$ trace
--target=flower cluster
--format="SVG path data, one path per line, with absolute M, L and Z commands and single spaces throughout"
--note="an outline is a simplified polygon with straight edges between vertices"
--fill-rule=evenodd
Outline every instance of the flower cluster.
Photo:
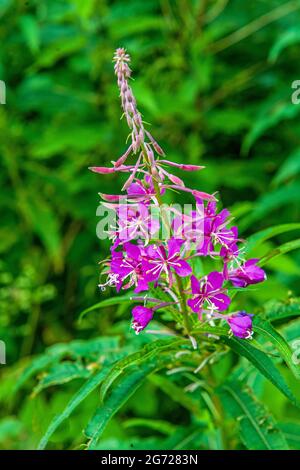
M 146 130 L 129 82 L 131 75 L 130 58 L 124 49 L 117 49 L 114 59 L 122 106 L 130 131 L 131 143 L 122 156 L 109 167 L 90 167 L 92 171 L 102 174 L 120 172 L 128 175 L 122 190 L 125 191 L 126 205 L 119 203 L 125 196 L 101 194 L 104 203 L 115 211 L 117 222 L 109 231 L 112 242 L 110 259 L 104 263 L 106 281 L 99 285 L 103 290 L 107 286 L 115 286 L 117 291 L 133 288 L 136 294 L 132 300 L 143 303 L 134 307 L 132 311 L 133 318 L 132 327 L 138 333 L 146 327 L 159 309 L 171 308 L 177 311 L 186 333 L 190 333 L 191 325 L 197 322 L 221 320 L 228 322 L 231 334 L 241 338 L 250 338 L 252 334 L 252 315 L 243 311 L 228 313 L 231 303 L 230 292 L 236 288 L 242 288 L 264 281 L 266 277 L 265 272 L 258 265 L 259 259 L 244 260 L 242 246 L 237 227 L 232 225 L 232 217 L 227 209 L 218 211 L 216 196 L 194 189 L 186 187 L 182 179 L 170 172 L 170 167 L 190 172 L 202 170 L 203 166 L 180 164 L 166 160 L 163 150 L 150 133 Z M 170 189 L 190 194 L 192 209 L 183 212 L 172 206 L 167 208 L 163 203 L 165 193 Z M 203 269 L 202 274 L 195 270 L 195 261 L 200 258 L 202 262 L 209 258 L 215 262 L 218 268 L 208 273 Z M 169 298 L 168 302 L 162 300 L 160 295 L 153 297 L 152 292 L 163 292 Z M 153 216 L 153 207 L 159 215 L 158 219 Z M 130 157 L 135 159 L 132 165 L 127 163 Z M 160 232 L 163 227 L 165 236 L 160 236 Z

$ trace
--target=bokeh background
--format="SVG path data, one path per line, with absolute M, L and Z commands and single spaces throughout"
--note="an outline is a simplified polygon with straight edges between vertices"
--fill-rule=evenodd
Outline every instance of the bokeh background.
M 292 82 L 300 78 L 299 56 L 300 34 L 300 2 L 276 0 L 146 0 L 26 0 L 0 0 L 0 79 L 5 81 L 7 89 L 6 105 L 0 105 L 0 201 L 1 213 L 0 236 L 0 337 L 7 344 L 7 366 L 0 366 L 0 398 L 3 402 L 0 413 L 0 447 L 5 448 L 33 448 L 42 431 L 41 415 L 46 424 L 68 395 L 68 387 L 30 401 L 30 387 L 16 399 L 10 399 L 10 388 L 19 367 L 27 363 L 29 357 L 56 343 L 111 333 L 116 318 L 130 321 L 130 310 L 109 308 L 93 312 L 79 322 L 80 313 L 102 299 L 111 296 L 112 292 L 99 293 L 97 286 L 99 279 L 98 262 L 107 255 L 108 244 L 96 239 L 98 192 L 115 192 L 121 185 L 120 175 L 99 176 L 88 172 L 88 166 L 105 165 L 123 153 L 128 130 L 124 121 L 120 121 L 121 112 L 112 61 L 115 48 L 126 47 L 132 56 L 132 67 L 135 79 L 132 84 L 141 112 L 170 159 L 206 165 L 206 171 L 187 176 L 187 184 L 208 192 L 219 191 L 221 204 L 230 209 L 237 220 L 243 238 L 271 225 L 299 221 L 300 181 L 300 106 L 291 103 Z M 246 300 L 254 307 L 270 299 L 285 299 L 290 293 L 299 294 L 300 252 L 294 251 L 268 263 L 269 281 Z M 80 429 L 84 414 L 92 412 L 97 396 L 89 400 L 57 438 L 56 447 L 77 445 L 80 441 L 74 430 Z M 149 386 L 147 410 L 137 398 L 129 407 L 129 414 L 150 417 L 157 413 L 157 395 Z M 296 237 L 295 232 L 279 236 L 261 245 L 257 255 L 262 255 L 277 245 Z M 126 434 L 115 419 L 108 429 L 108 438 Z M 167 411 L 185 422 L 185 414 L 164 398 Z

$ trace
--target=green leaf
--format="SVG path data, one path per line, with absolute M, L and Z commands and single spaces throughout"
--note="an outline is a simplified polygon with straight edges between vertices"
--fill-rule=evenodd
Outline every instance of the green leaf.
M 40 33 L 38 24 L 37 20 L 34 16 L 30 15 L 25 15 L 20 18 L 20 24 L 23 35 L 26 43 L 30 51 L 35 54 L 39 51 L 40 43 Z
M 300 298 L 291 298 L 284 302 L 272 301 L 267 304 L 264 309 L 264 318 L 272 322 L 278 320 L 280 320 L 296 316 L 300 316 Z
M 257 140 L 264 135 L 266 131 L 273 127 L 277 125 L 282 121 L 289 120 L 294 118 L 298 115 L 299 111 L 299 107 L 292 104 L 289 96 L 281 97 L 276 96 L 266 105 L 258 117 L 254 121 L 253 125 L 249 132 L 246 136 L 243 143 L 242 150 L 244 154 L 249 152 L 250 149 Z
M 63 350 L 58 351 L 56 347 L 57 354 L 53 353 L 54 354 L 48 354 L 35 358 L 28 367 L 26 367 L 16 382 L 13 392 L 14 393 L 20 389 L 31 377 L 35 375 L 39 372 L 45 369 L 52 364 L 58 361 L 65 351 Z
M 111 29 L 110 33 L 114 39 L 116 41 L 128 36 L 129 35 L 134 35 L 140 33 L 146 34 L 144 32 L 159 30 L 163 28 L 164 24 L 163 18 L 155 16 L 138 16 L 134 18 L 128 18 L 126 22 L 122 19 L 114 21 L 111 25 Z
M 296 249 L 300 248 L 300 239 L 296 239 L 296 240 L 291 241 L 284 244 L 276 248 L 266 255 L 260 259 L 259 264 L 260 266 L 264 266 L 269 260 L 274 259 L 281 255 Z
M 191 335 L 205 334 L 208 338 L 211 337 L 215 339 L 220 339 L 222 342 L 224 338 L 231 340 L 230 339 L 229 335 L 230 331 L 229 327 L 216 326 L 212 326 L 208 324 L 204 324 L 191 331 Z M 252 337 L 251 344 L 252 346 L 264 353 L 265 353 L 260 343 L 259 343 L 254 339 Z M 250 342 L 247 340 L 241 340 L 243 341 Z
M 292 360 L 293 352 L 290 347 L 286 340 L 278 333 L 268 321 L 264 320 L 257 316 L 256 316 L 253 323 L 254 325 L 254 331 L 260 334 L 267 339 L 273 344 L 297 379 L 300 379 L 300 367 L 294 364 Z
M 89 422 L 85 431 L 86 436 L 89 440 L 88 445 L 88 449 L 95 449 L 98 441 L 106 426 L 110 420 L 117 412 L 128 400 L 141 385 L 149 374 L 164 367 L 168 363 L 172 360 L 170 356 L 165 356 L 161 355 L 158 357 L 151 357 L 150 360 L 142 362 L 137 365 L 133 365 L 126 370 L 126 374 L 122 376 L 112 390 L 105 402 L 96 410 L 95 414 Z
M 131 295 L 117 296 L 106 299 L 97 303 L 81 312 L 80 315 L 79 319 L 81 319 L 87 314 L 95 310 L 96 310 L 107 307 L 121 304 L 125 303 L 129 303 L 133 301 L 134 296 L 132 293 Z
M 199 409 L 199 402 L 192 398 L 180 387 L 175 384 L 169 379 L 165 377 L 158 375 L 151 375 L 149 378 L 150 382 L 152 383 L 162 390 L 165 394 L 169 396 L 169 398 L 188 410 L 192 413 L 192 415 L 200 418 L 202 414 L 202 410 Z
M 175 450 L 190 450 L 192 449 L 199 450 L 199 448 L 202 443 L 204 437 L 208 437 L 208 441 L 213 437 L 207 428 L 207 423 L 198 421 L 197 421 L 196 425 L 186 426 L 181 427 L 174 433 L 163 442 L 162 450 L 168 449 Z M 209 445 L 206 445 L 206 449 L 209 448 L 210 442 Z M 215 443 L 213 440 L 213 445 L 214 447 Z M 217 448 L 213 447 L 215 451 L 215 449 Z
M 239 339 L 233 336 L 231 337 L 228 336 L 228 329 L 221 327 L 217 327 L 208 325 L 204 325 L 191 333 L 194 335 L 206 333 L 220 336 L 220 340 L 231 348 L 236 353 L 246 358 L 274 385 L 296 406 L 300 406 L 297 400 L 289 388 L 280 372 L 268 355 L 262 350 L 260 345 L 252 340 Z
M 283 434 L 277 426 L 274 419 L 263 405 L 257 401 L 252 393 L 241 388 L 239 382 L 228 382 L 221 387 L 218 391 L 226 414 L 233 418 L 238 425 L 240 435 L 243 442 L 247 449 L 254 450 L 289 450 L 288 445 Z
M 101 337 L 90 339 L 92 340 L 78 340 L 70 342 L 65 345 L 67 354 L 75 358 L 83 358 L 86 360 L 98 360 L 103 354 L 103 359 L 110 356 L 110 354 L 119 352 L 120 344 L 120 336 L 101 336 Z
M 15 439 L 19 437 L 22 432 L 24 432 L 24 425 L 17 419 L 13 417 L 6 417 L 0 421 L 0 443 L 5 442 L 6 439 Z
M 300 223 L 294 223 L 292 224 L 283 224 L 271 227 L 256 233 L 248 238 L 247 242 L 245 246 L 245 253 L 249 254 L 252 250 L 257 248 L 261 244 L 265 241 L 277 235 L 291 231 L 300 229 Z
M 66 383 L 78 378 L 87 378 L 91 375 L 92 371 L 83 365 L 66 361 L 55 366 L 51 368 L 49 372 L 43 376 L 37 386 L 34 388 L 33 395 L 37 394 L 42 390 L 51 386 L 62 384 Z
M 298 422 L 288 422 L 286 423 L 278 423 L 278 427 L 282 432 L 285 438 L 288 443 L 290 448 L 296 450 L 300 450 L 300 423 Z
M 300 150 L 298 147 L 284 162 L 282 166 L 279 169 L 272 183 L 277 185 L 299 174 L 300 170 Z
M 285 207 L 289 204 L 295 204 L 300 201 L 299 184 L 295 182 L 287 186 L 281 186 L 272 191 L 266 193 L 258 199 L 251 214 L 240 221 L 239 226 L 242 230 L 246 229 L 253 226 L 255 222 L 260 221 L 267 215 L 280 208 Z
M 272 47 L 270 51 L 268 59 L 271 63 L 275 63 L 277 60 L 282 51 L 289 46 L 296 44 L 300 42 L 300 33 L 298 29 L 292 29 L 290 30 L 288 29 L 279 35 L 278 39 Z
M 100 392 L 100 397 L 101 401 L 103 401 L 107 392 L 115 380 L 123 373 L 125 369 L 132 365 L 136 363 L 143 362 L 147 359 L 160 354 L 164 351 L 169 350 L 176 349 L 187 341 L 183 339 L 176 337 L 160 339 L 144 346 L 141 350 L 126 357 L 117 362 L 113 367 L 103 382 Z
M 299 318 L 284 325 L 280 327 L 279 326 L 279 331 L 289 344 L 292 342 L 296 341 L 298 342 L 299 341 L 300 321 L 300 316 Z M 292 344 L 292 348 L 294 349 L 293 346 Z
M 223 338 L 224 343 L 231 347 L 233 351 L 249 360 L 256 368 L 260 372 L 274 385 L 295 405 L 299 407 L 300 405 L 298 401 L 291 391 L 278 369 L 270 358 L 263 352 L 253 347 L 248 340 L 241 340 L 233 337 L 231 338 Z
M 38 447 L 39 451 L 45 448 L 51 436 L 55 431 L 71 414 L 81 403 L 102 381 L 106 375 L 110 367 L 107 366 L 101 370 L 95 375 L 87 381 L 71 399 L 68 403 L 65 409 L 52 420 L 46 432 L 40 441 Z
M 173 434 L 176 430 L 176 426 L 166 421 L 154 419 L 138 418 L 132 418 L 127 420 L 126 420 L 123 425 L 124 425 L 125 429 L 138 427 L 145 428 L 152 430 L 157 431 L 164 434 L 168 436 Z
M 19 377 L 14 388 L 14 393 L 18 390 L 33 376 L 53 365 L 58 363 L 64 356 L 69 356 L 75 359 L 78 359 L 83 357 L 87 360 L 93 361 L 101 359 L 101 352 L 103 355 L 103 362 L 108 357 L 110 361 L 114 360 L 113 355 L 117 354 L 119 347 L 120 337 L 102 337 L 86 341 L 82 340 L 79 340 L 68 343 L 60 343 L 50 347 L 46 350 L 45 354 L 33 359 L 31 363 L 25 369 Z
M 71 55 L 71 54 L 81 50 L 85 47 L 86 42 L 86 38 L 84 35 L 80 36 L 76 36 L 75 34 L 68 38 L 64 38 L 64 40 L 56 41 L 49 45 L 38 58 L 37 63 L 33 65 L 35 69 L 52 67 L 60 60 Z
M 62 243 L 61 245 L 60 223 L 56 213 L 51 208 L 47 202 L 41 199 L 41 196 L 35 198 L 33 193 L 27 196 L 30 203 L 26 205 L 27 216 L 31 223 L 33 228 L 45 247 L 49 256 L 53 259 L 54 264 L 57 270 L 61 270 L 63 257 L 61 251 Z

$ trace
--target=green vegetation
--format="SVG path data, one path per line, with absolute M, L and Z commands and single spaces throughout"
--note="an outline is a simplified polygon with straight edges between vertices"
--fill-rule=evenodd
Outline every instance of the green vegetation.
M 250 2 L 239 0 L 114 0 L 0 0 L 0 79 L 6 83 L 6 105 L 0 105 L 0 179 L 1 183 L 0 268 L 0 340 L 5 341 L 7 365 L 0 365 L 0 449 L 83 449 L 300 449 L 300 355 L 299 351 L 300 327 L 300 220 L 300 104 L 292 104 L 293 82 L 300 79 L 299 61 L 300 31 L 300 0 L 258 0 Z M 131 317 L 129 296 L 114 297 L 113 288 L 99 293 L 98 262 L 107 256 L 110 243 L 96 239 L 98 192 L 114 193 L 121 181 L 118 173 L 103 177 L 88 172 L 88 166 L 103 166 L 122 155 L 128 130 L 120 118 L 120 105 L 111 61 L 115 47 L 126 47 L 132 55 L 135 80 L 132 84 L 141 111 L 152 124 L 153 132 L 171 160 L 207 166 L 205 171 L 187 175 L 187 184 L 208 193 L 220 192 L 222 204 L 233 212 L 242 236 L 248 240 L 247 256 L 261 257 L 269 279 L 260 286 L 252 286 L 239 295 L 239 307 L 255 314 L 253 342 L 228 337 L 228 329 L 205 325 L 193 333 L 200 347 L 194 352 L 188 339 L 167 336 L 161 324 L 154 322 L 156 333 L 135 335 L 129 328 Z M 218 342 L 208 334 L 218 334 Z

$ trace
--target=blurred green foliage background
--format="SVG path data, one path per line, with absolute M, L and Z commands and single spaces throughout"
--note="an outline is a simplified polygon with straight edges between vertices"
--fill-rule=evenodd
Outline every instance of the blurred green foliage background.
M 1 183 L 0 268 L 0 337 L 7 345 L 7 366 L 0 366 L 1 392 L 0 447 L 31 448 L 53 414 L 69 393 L 68 389 L 29 401 L 30 388 L 15 402 L 8 397 L 17 369 L 28 362 L 28 357 L 55 343 L 112 333 L 114 322 L 122 318 L 130 322 L 130 310 L 109 308 L 90 314 L 79 323 L 80 312 L 113 292 L 98 292 L 98 262 L 107 255 L 108 244 L 96 239 L 98 192 L 113 193 L 121 186 L 120 175 L 99 176 L 89 172 L 86 167 L 107 164 L 123 153 L 128 130 L 124 121 L 120 121 L 120 106 L 112 63 L 114 48 L 126 47 L 132 56 L 132 66 L 135 80 L 132 85 L 145 120 L 151 123 L 151 131 L 172 160 L 206 164 L 206 170 L 186 178 L 192 187 L 210 192 L 219 191 L 221 203 L 233 211 L 243 238 L 268 226 L 299 221 L 300 194 L 300 106 L 291 103 L 292 82 L 300 78 L 299 55 L 300 33 L 300 2 L 276 0 L 146 0 L 0 0 L 0 79 L 6 82 L 6 105 L 0 105 L 0 179 Z M 270 299 L 285 299 L 290 291 L 299 295 L 300 253 L 296 250 L 271 262 L 268 266 L 269 281 L 246 300 L 254 307 Z M 81 442 L 74 436 L 86 413 L 91 414 L 97 398 L 95 394 L 62 433 L 57 435 L 57 448 L 62 441 L 74 446 Z M 129 414 L 151 417 L 158 411 L 157 395 L 149 383 L 147 410 L 136 399 L 133 412 L 129 405 Z M 262 244 L 256 254 L 263 255 L 273 247 L 297 236 L 293 234 L 283 235 Z M 165 398 L 166 415 L 174 413 L 184 425 L 186 416 Z M 111 427 L 111 436 L 123 435 L 117 420 Z M 284 406 L 278 397 L 278 404 L 277 410 Z M 46 424 L 40 424 L 42 414 Z

